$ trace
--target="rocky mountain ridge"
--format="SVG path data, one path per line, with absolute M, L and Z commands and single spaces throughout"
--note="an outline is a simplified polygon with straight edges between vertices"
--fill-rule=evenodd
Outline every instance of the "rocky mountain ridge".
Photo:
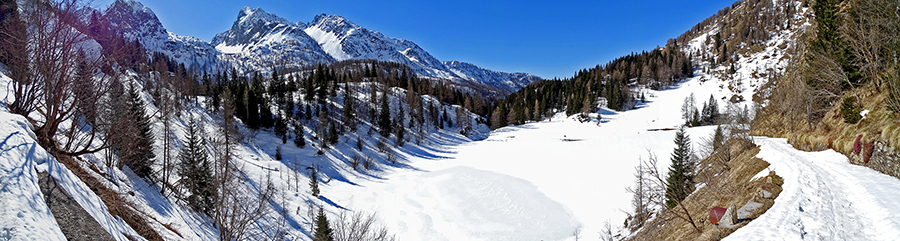
M 464 85 L 475 83 L 491 87 L 507 94 L 542 78 L 526 73 L 508 73 L 489 70 L 471 64 L 456 61 L 442 62 L 411 41 L 387 36 L 360 26 L 338 15 L 318 15 L 308 24 L 301 21 L 293 22 L 258 8 L 245 7 L 240 10 L 231 29 L 218 34 L 209 42 L 188 36 L 179 36 L 167 31 L 151 9 L 136 1 L 127 0 L 114 2 L 104 14 L 115 27 L 128 39 L 137 39 L 149 51 L 161 52 L 184 64 L 189 69 L 211 72 L 217 72 L 234 68 L 240 73 L 269 72 L 273 69 L 294 69 L 317 64 L 330 64 L 338 61 L 354 59 L 368 59 L 400 63 L 408 66 L 421 77 L 449 80 Z

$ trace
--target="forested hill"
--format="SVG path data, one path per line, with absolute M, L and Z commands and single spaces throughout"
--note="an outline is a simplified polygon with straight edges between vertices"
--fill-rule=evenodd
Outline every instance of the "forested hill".
M 535 82 L 508 96 L 497 104 L 491 115 L 492 128 L 497 128 L 512 124 L 522 124 L 528 121 L 536 121 L 553 115 L 556 111 L 565 110 L 567 115 L 597 112 L 598 106 L 616 110 L 632 109 L 636 101 L 642 101 L 644 93 L 639 90 L 645 88 L 657 90 L 669 87 L 686 77 L 692 77 L 692 56 L 681 51 L 677 43 L 671 43 L 664 48 L 658 48 L 648 52 L 634 53 L 614 60 L 602 66 L 581 70 L 573 77 L 569 79 L 546 80 Z
M 491 115 L 491 127 L 496 128 L 511 124 L 520 124 L 532 120 L 541 120 L 557 110 L 565 110 L 567 115 L 596 112 L 597 108 L 604 107 L 613 110 L 626 110 L 634 107 L 642 98 L 641 88 L 658 90 L 669 87 L 687 77 L 693 77 L 695 69 L 709 74 L 722 65 L 727 71 L 721 75 L 729 79 L 740 67 L 739 59 L 764 50 L 769 42 L 782 31 L 798 28 L 805 18 L 797 10 L 809 6 L 809 2 L 748 0 L 736 2 L 697 24 L 679 36 L 668 40 L 664 47 L 620 57 L 606 64 L 578 71 L 572 78 L 538 81 L 509 96 L 497 104 Z M 772 76 L 781 70 L 767 68 L 754 71 L 754 79 L 765 79 L 757 76 Z

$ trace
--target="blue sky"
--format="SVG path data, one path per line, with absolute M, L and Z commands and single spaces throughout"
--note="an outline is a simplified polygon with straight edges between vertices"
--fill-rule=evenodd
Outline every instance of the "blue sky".
M 294 22 L 299 21 L 308 22 L 320 13 L 340 15 L 365 28 L 381 32 L 387 36 L 411 40 L 442 61 L 458 60 L 475 64 L 489 69 L 506 72 L 527 72 L 546 78 L 573 76 L 576 71 L 604 63 L 621 56 L 664 45 L 667 39 L 676 37 L 720 9 L 730 5 L 735 0 L 701 0 L 695 1 L 673 0 L 617 1 L 487 1 L 483 0 L 419 1 L 260 0 L 139 0 L 154 11 L 168 30 L 176 34 L 194 36 L 209 42 L 215 34 L 229 29 L 243 6 L 258 7 Z M 94 5 L 103 8 L 114 0 L 95 0 Z

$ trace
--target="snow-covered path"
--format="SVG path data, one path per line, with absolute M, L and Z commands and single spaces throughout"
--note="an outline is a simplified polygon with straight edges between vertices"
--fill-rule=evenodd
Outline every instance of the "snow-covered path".
M 865 167 L 850 164 L 846 157 L 832 150 L 817 152 L 807 152 L 796 150 L 787 143 L 785 139 L 756 138 L 761 150 L 757 156 L 771 164 L 769 168 L 784 178 L 783 191 L 775 201 L 774 206 L 758 218 L 729 236 L 725 240 L 798 240 L 802 239 L 819 240 L 897 240 L 900 236 L 900 179 L 885 175 Z M 765 169 L 759 176 L 769 171 Z

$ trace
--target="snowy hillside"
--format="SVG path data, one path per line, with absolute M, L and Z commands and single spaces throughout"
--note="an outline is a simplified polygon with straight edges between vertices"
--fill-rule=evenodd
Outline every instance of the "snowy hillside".
M 38 185 L 37 165 L 44 164 L 46 170 L 46 163 L 51 157 L 35 142 L 36 136 L 32 131 L 32 127 L 23 116 L 10 114 L 5 105 L 0 104 L 0 137 L 4 140 L 0 145 L 0 187 L 0 217 L 0 239 L 7 240 L 26 240 L 40 237 L 46 240 L 66 240 L 56 221 L 48 208 Z
M 363 28 L 340 16 L 323 14 L 315 17 L 305 31 L 320 43 L 326 51 L 338 60 L 355 59 L 373 59 L 406 64 L 421 75 L 438 78 L 449 79 L 455 77 L 442 63 L 411 41 L 387 37 L 380 33 Z
M 690 95 L 700 102 L 712 99 L 724 114 L 748 110 L 752 116 L 759 106 L 752 101 L 771 77 L 782 73 L 790 58 L 793 45 L 810 24 L 801 16 L 810 10 L 793 1 L 785 4 L 799 12 L 792 27 L 775 26 L 767 40 L 754 43 L 730 43 L 741 49 L 717 62 L 720 44 L 711 42 L 724 24 L 711 24 L 673 49 L 693 56 L 693 76 L 655 90 L 642 84 L 622 85 L 633 97 L 623 112 L 606 108 L 606 99 L 590 94 L 586 117 L 565 116 L 566 110 L 554 109 L 550 117 L 491 130 L 483 117 L 409 87 L 388 87 L 388 81 L 378 82 L 365 62 L 365 76 L 357 80 L 341 80 L 325 67 L 256 78 L 250 81 L 235 75 L 207 85 L 203 95 L 192 92 L 175 93 L 182 84 L 154 70 L 138 73 L 129 69 L 120 79 L 133 93 L 127 113 L 147 121 L 154 158 L 150 177 L 142 178 L 120 161 L 115 148 L 57 160 L 39 146 L 28 119 L 11 113 L 3 103 L 10 103 L 12 80 L 0 73 L 0 218 L 0 240 L 65 240 L 63 225 L 54 217 L 40 188 L 38 173 L 47 172 L 114 240 L 215 240 L 230 232 L 240 232 L 246 240 L 313 240 L 316 211 L 323 210 L 336 234 L 352 215 L 373 215 L 372 227 L 383 226 L 400 240 L 599 240 L 601 232 L 610 227 L 627 238 L 632 237 L 621 225 L 631 207 L 635 167 L 650 155 L 661 157 L 656 170 L 668 171 L 677 128 L 686 126 L 681 108 Z M 439 78 L 510 93 L 540 78 L 529 74 L 495 72 L 462 61 L 441 62 L 411 41 L 388 37 L 336 15 L 317 15 L 311 23 L 293 22 L 256 8 L 243 7 L 231 29 L 217 35 L 211 43 L 167 32 L 151 10 L 134 1 L 118 1 L 105 12 L 109 21 L 150 50 L 164 52 L 192 68 L 210 70 L 235 67 L 246 73 L 355 59 L 372 59 L 405 64 L 427 79 Z M 785 182 L 771 209 L 732 234 L 727 240 L 829 239 L 892 240 L 900 235 L 900 180 L 850 163 L 835 151 L 799 152 L 781 139 L 751 137 L 760 147 L 758 157 L 772 164 L 757 177 L 776 171 Z M 186 183 L 199 179 L 186 171 L 191 157 L 211 162 L 202 171 L 216 175 L 215 213 L 200 211 L 190 203 L 200 195 Z M 693 149 L 701 153 L 701 138 L 709 138 L 717 126 L 686 127 Z M 99 103 L 115 105 L 111 92 L 95 98 Z M 205 155 L 178 154 L 193 144 Z M 71 132 L 101 129 L 95 124 Z M 189 141 L 190 132 L 199 136 L 197 143 Z M 83 113 L 65 121 L 82 121 Z M 703 182 L 696 189 L 710 191 Z M 270 118 L 272 128 L 260 123 Z
M 896 240 L 900 235 L 900 202 L 897 198 L 900 194 L 900 180 L 865 167 L 851 164 L 846 156 L 831 150 L 816 152 L 804 152 L 795 149 L 783 139 L 760 138 L 755 139 L 761 146 L 761 152 L 756 156 L 772 164 L 768 170 L 773 170 L 785 177 L 784 190 L 775 201 L 775 205 L 766 213 L 729 236 L 724 240 L 772 240 L 776 239 L 795 240 L 803 239 L 824 240 Z M 764 176 L 767 171 L 756 176 Z

